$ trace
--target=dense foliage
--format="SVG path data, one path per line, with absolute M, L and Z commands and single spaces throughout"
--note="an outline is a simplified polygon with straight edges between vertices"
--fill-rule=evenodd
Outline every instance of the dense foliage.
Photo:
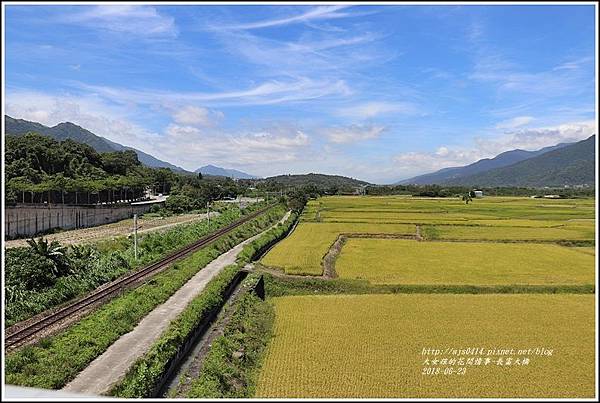
M 366 194 L 375 196 L 394 195 L 411 195 L 419 197 L 454 197 L 474 190 L 472 186 L 463 186 L 421 185 L 371 185 L 366 188 Z M 582 196 L 587 197 L 596 195 L 594 188 L 566 188 L 562 187 L 558 188 L 546 188 L 540 189 L 524 187 L 477 187 L 487 196 L 528 196 L 556 194 L 566 198 Z
M 235 310 L 229 322 L 224 329 L 224 334 L 216 339 L 212 344 L 211 349 L 205 361 L 199 378 L 193 381 L 187 397 L 192 398 L 250 398 L 254 396 L 259 367 L 267 344 L 271 336 L 275 313 L 271 303 L 263 301 L 255 295 L 249 293 L 242 296 L 235 306 Z
M 134 200 L 143 198 L 146 190 L 172 195 L 166 203 L 166 209 L 174 214 L 207 207 L 205 203 L 225 197 L 235 197 L 245 190 L 229 178 L 202 177 L 201 175 L 176 173 L 167 168 L 149 168 L 141 164 L 135 151 L 131 150 L 98 153 L 92 147 L 69 139 L 58 141 L 50 137 L 34 133 L 30 133 L 20 136 L 6 135 L 6 199 L 8 203 L 68 203 L 72 204 L 109 203 Z
M 123 381 L 113 389 L 112 394 L 121 397 L 147 397 L 152 391 L 162 375 L 169 360 L 177 354 L 178 349 L 185 339 L 205 318 L 207 314 L 212 309 L 219 306 L 223 303 L 223 293 L 236 272 L 248 262 L 254 254 L 254 251 L 272 241 L 273 232 L 268 232 L 250 244 L 245 246 L 242 252 L 234 265 L 229 266 L 213 279 L 202 293 L 198 295 L 176 319 L 171 323 L 169 327 L 153 345 L 147 353 L 133 364 Z M 279 207 L 273 210 L 274 217 L 281 217 L 283 210 Z M 287 219 L 287 226 L 293 220 Z
M 128 291 L 107 303 L 74 325 L 55 335 L 46 338 L 34 345 L 26 346 L 8 354 L 5 358 L 6 383 L 56 389 L 62 387 L 74 377 L 121 336 L 134 328 L 139 321 L 157 306 L 165 301 L 195 274 L 218 256 L 243 240 L 263 230 L 281 217 L 283 213 L 282 208 L 275 208 L 243 225 L 218 241 L 179 261 L 169 269 L 157 275 L 141 286 Z
M 191 243 L 199 238 L 240 218 L 240 210 L 236 207 L 232 207 L 210 221 L 210 228 L 205 221 L 177 226 L 167 231 L 158 233 L 149 233 L 140 238 L 138 250 L 138 260 L 134 258 L 133 242 L 124 237 L 96 245 L 74 246 L 63 248 L 55 243 L 48 244 L 45 240 L 36 241 L 36 248 L 30 247 L 7 249 L 5 266 L 6 278 L 6 308 L 5 319 L 8 326 L 82 294 L 118 277 L 132 269 L 142 266 L 163 257 L 168 253 Z M 265 204 L 250 205 L 243 213 L 256 210 Z M 52 253 L 55 248 L 59 248 L 58 255 Z

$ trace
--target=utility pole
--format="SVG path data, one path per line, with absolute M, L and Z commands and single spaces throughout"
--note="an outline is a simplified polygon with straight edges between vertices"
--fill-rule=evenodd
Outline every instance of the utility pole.
M 211 202 L 207 201 L 207 221 L 208 225 L 207 223 L 208 228 L 210 228 L 210 203 Z
M 134 257 L 137 262 L 138 256 L 138 244 L 137 240 L 138 220 L 138 215 L 136 214 L 134 214 Z

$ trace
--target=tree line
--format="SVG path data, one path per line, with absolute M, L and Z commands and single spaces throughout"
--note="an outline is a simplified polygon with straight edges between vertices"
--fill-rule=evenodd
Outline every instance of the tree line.
M 68 139 L 61 141 L 35 133 L 28 133 L 21 136 L 6 135 L 5 156 L 6 203 L 42 203 L 89 204 L 127 202 L 142 199 L 147 189 L 155 193 L 171 194 L 168 203 L 174 210 L 187 211 L 203 207 L 209 201 L 224 197 L 234 197 L 243 191 L 231 178 L 204 178 L 199 174 L 176 173 L 167 168 L 152 168 L 143 166 L 133 150 L 98 153 L 91 146 Z

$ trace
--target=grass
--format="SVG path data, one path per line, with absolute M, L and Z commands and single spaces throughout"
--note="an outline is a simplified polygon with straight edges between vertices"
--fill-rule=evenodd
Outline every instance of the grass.
M 210 351 L 204 363 L 200 377 L 192 381 L 189 392 L 186 397 L 191 398 L 249 398 L 254 395 L 258 372 L 265 348 L 271 336 L 274 319 L 274 309 L 272 304 L 262 300 L 253 294 L 245 294 L 236 304 L 231 319 L 224 329 L 224 334 L 214 340 Z
M 215 231 L 241 218 L 241 211 L 236 207 L 232 207 L 210 221 L 210 228 L 205 221 L 178 225 L 164 232 L 150 233 L 141 237 L 138 259 L 134 258 L 133 241 L 125 237 L 118 237 L 112 240 L 104 240 L 98 243 L 95 248 L 98 253 L 90 258 L 85 270 L 62 277 L 51 286 L 37 289 L 26 290 L 19 286 L 15 298 L 7 299 L 6 304 L 5 320 L 8 326 L 29 318 L 47 309 L 83 295 L 105 283 L 113 280 L 130 271 L 160 259 L 172 252 L 195 241 L 199 238 Z M 11 264 L 14 260 L 11 256 L 19 253 L 19 248 L 7 250 L 7 271 L 16 270 L 18 265 Z M 260 204 L 243 211 L 245 214 L 265 205 Z
M 341 295 L 337 296 L 298 296 L 274 298 L 276 316 L 273 339 L 269 346 L 256 390 L 256 397 L 299 398 L 384 398 L 547 397 L 593 397 L 595 384 L 594 367 L 594 295 Z M 422 375 L 424 364 L 423 348 L 463 348 L 468 347 L 523 349 L 542 347 L 553 350 L 553 356 L 529 356 L 531 362 L 526 366 L 466 366 L 466 375 Z
M 287 221 L 267 231 L 261 236 L 245 246 L 236 259 L 236 263 L 226 268 L 210 281 L 206 288 L 191 301 L 185 309 L 170 325 L 146 353 L 131 366 L 124 379 L 111 390 L 111 395 L 119 397 L 151 397 L 150 394 L 157 385 L 169 362 L 178 352 L 178 348 L 206 317 L 211 310 L 220 307 L 224 302 L 223 293 L 239 269 L 249 262 L 262 247 L 269 244 L 278 237 L 283 235 L 288 228 L 293 224 L 295 216 L 291 215 Z M 204 388 L 198 385 L 197 393 Z M 208 378 L 203 381 L 208 382 Z
M 443 284 L 435 285 L 372 284 L 365 280 L 342 279 L 338 278 L 331 280 L 308 278 L 282 278 L 273 276 L 269 274 L 264 274 L 266 295 L 273 297 L 295 295 L 368 294 L 595 294 L 595 284 L 571 285 L 495 285 L 491 286 L 473 285 L 447 285 Z
M 459 285 L 463 284 L 480 285 L 545 285 L 594 284 L 594 256 L 553 244 L 472 242 L 419 242 L 410 240 L 388 239 L 348 239 L 336 262 L 336 272 L 340 278 L 357 279 L 365 279 L 374 284 L 436 284 Z
M 179 261 L 169 269 L 153 277 L 143 285 L 134 289 L 127 291 L 122 295 L 110 301 L 75 324 L 52 336 L 43 339 L 35 345 L 26 346 L 5 356 L 5 369 L 6 383 L 20 385 L 54 389 L 61 388 L 72 379 L 94 359 L 101 354 L 122 335 L 132 330 L 141 319 L 157 306 L 165 301 L 203 267 L 218 256 L 243 240 L 261 231 L 283 216 L 284 209 L 280 206 L 272 209 L 267 213 L 246 223 L 222 239 Z
M 287 274 L 295 274 L 322 275 L 321 260 L 341 233 L 378 233 L 415 235 L 415 226 L 411 224 L 386 224 L 382 225 L 374 224 L 323 223 L 301 222 L 291 235 L 276 245 L 261 261 L 265 265 L 284 269 Z

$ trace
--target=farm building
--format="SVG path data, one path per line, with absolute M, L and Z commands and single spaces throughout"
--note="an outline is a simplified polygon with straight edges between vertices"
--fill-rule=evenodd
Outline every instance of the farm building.
M 479 190 L 474 190 L 473 192 L 476 198 L 482 198 L 483 196 L 483 191 Z

